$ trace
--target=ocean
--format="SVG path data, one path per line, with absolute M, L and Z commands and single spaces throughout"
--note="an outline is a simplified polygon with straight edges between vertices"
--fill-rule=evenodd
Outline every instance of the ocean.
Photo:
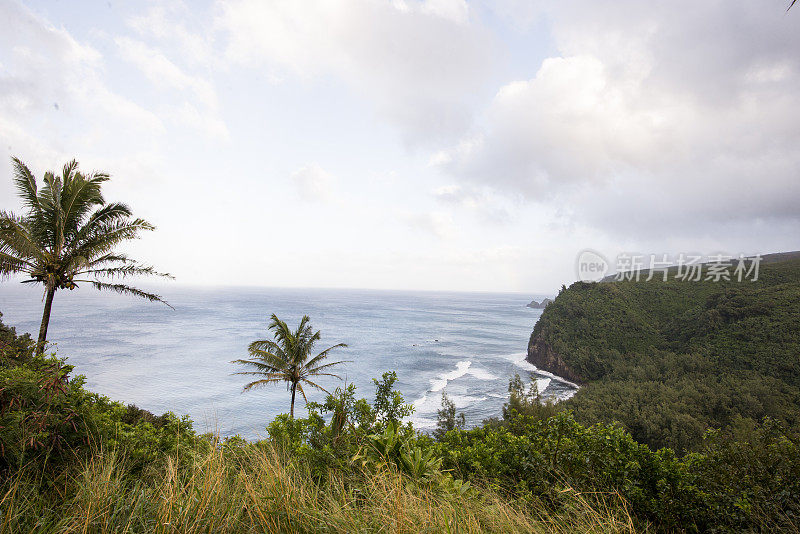
M 391 370 L 398 374 L 397 388 L 416 409 L 411 419 L 419 429 L 434 429 L 443 390 L 465 415 L 468 427 L 501 414 L 510 378 L 517 372 L 527 380 L 535 380 L 544 396 L 559 400 L 574 394 L 574 387 L 555 376 L 538 370 L 524 360 L 528 340 L 541 311 L 524 306 L 533 298 L 539 300 L 548 295 L 391 291 L 339 289 L 214 288 L 165 287 L 158 289 L 174 308 L 86 288 L 56 292 L 48 335 L 58 354 L 75 367 L 73 374 L 86 375 L 86 388 L 127 404 L 132 403 L 157 414 L 167 411 L 191 416 L 198 432 L 210 431 L 253 439 L 265 436 L 265 427 L 277 414 L 289 412 L 289 393 L 283 384 L 241 393 L 248 377 L 232 374 L 241 369 L 230 361 L 246 357 L 249 342 L 270 337 L 267 327 L 272 312 L 294 328 L 305 313 L 322 335 L 317 350 L 343 342 L 349 347 L 332 352 L 329 361 L 350 360 L 335 371 L 344 381 L 323 377 L 319 383 L 330 391 L 345 384 L 356 384 L 358 397 L 374 398 L 374 379 Z M 9 281 L 0 284 L 0 308 L 4 323 L 36 337 L 43 307 L 41 289 Z M 304 403 L 298 393 L 296 416 L 305 415 Z M 308 390 L 309 400 L 322 401 L 324 394 Z

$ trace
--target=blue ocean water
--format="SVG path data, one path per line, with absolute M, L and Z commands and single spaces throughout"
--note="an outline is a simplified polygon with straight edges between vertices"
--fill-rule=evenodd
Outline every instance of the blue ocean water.
M 349 347 L 333 352 L 329 360 L 351 360 L 336 372 L 358 388 L 358 396 L 374 398 L 373 379 L 392 369 L 398 373 L 397 387 L 417 409 L 411 419 L 418 428 L 434 428 L 443 390 L 465 415 L 469 426 L 500 413 L 507 396 L 508 379 L 516 373 L 536 381 L 544 395 L 564 399 L 575 391 L 567 384 L 524 361 L 528 339 L 541 311 L 524 306 L 532 298 L 541 299 L 544 295 L 320 289 L 228 288 L 171 287 L 159 290 L 175 309 L 158 304 L 86 289 L 57 292 L 53 307 L 48 339 L 56 344 L 57 353 L 75 367 L 74 373 L 86 375 L 88 388 L 125 403 L 132 403 L 155 413 L 172 412 L 191 415 L 197 430 L 254 438 L 265 436 L 265 426 L 276 414 L 289 412 L 289 393 L 282 385 L 241 393 L 247 377 L 232 374 L 240 369 L 229 361 L 247 357 L 246 347 L 252 340 L 268 338 L 267 323 L 272 312 L 295 328 L 303 314 L 309 315 L 313 326 L 323 332 L 319 350 L 343 341 Z M 43 306 L 41 289 L 10 282 L 0 283 L 0 311 L 6 324 L 36 336 Z M 343 382 L 325 377 L 319 383 L 331 391 Z M 308 391 L 310 400 L 322 400 L 323 394 Z M 300 416 L 305 413 L 302 400 L 298 395 Z

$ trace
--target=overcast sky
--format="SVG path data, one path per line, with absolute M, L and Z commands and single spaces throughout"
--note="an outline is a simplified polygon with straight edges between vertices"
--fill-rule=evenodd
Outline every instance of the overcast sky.
M 20 210 L 11 182 L 11 155 L 20 157 L 39 175 L 75 157 L 84 169 L 111 172 L 106 198 L 125 201 L 159 228 L 128 248 L 132 254 L 189 284 L 550 292 L 575 279 L 574 263 L 578 251 L 589 247 L 612 257 L 619 253 L 766 253 L 800 248 L 800 7 L 786 13 L 787 0 L 645 1 L 419 0 L 262 1 L 51 2 L 0 0 L 0 209 Z

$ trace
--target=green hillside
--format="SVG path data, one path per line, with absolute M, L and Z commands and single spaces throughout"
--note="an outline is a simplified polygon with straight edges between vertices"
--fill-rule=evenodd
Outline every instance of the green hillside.
M 585 423 L 619 421 L 639 441 L 654 447 L 668 446 L 682 452 L 699 448 L 704 432 L 710 428 L 739 428 L 770 417 L 787 430 L 800 429 L 800 260 L 796 253 L 765 256 L 757 281 L 680 281 L 671 276 L 665 283 L 657 275 L 652 281 L 579 282 L 562 291 L 537 322 L 530 341 L 528 359 L 539 366 L 586 384 L 566 405 Z

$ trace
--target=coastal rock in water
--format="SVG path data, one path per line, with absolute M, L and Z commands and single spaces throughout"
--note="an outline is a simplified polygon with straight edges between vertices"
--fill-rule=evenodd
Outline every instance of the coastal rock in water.
M 552 348 L 548 343 L 534 333 L 532 334 L 529 342 L 526 360 L 534 365 L 539 369 L 553 374 L 580 385 L 584 381 L 570 369 L 563 360 Z
M 552 300 L 546 297 L 543 301 L 539 302 L 538 303 L 536 300 L 532 300 L 529 304 L 525 305 L 530 308 L 539 309 L 544 309 Z

